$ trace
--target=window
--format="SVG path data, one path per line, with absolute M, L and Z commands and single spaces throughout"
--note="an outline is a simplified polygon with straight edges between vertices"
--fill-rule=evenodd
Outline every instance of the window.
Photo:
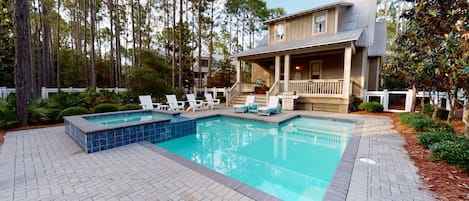
M 326 25 L 327 13 L 325 12 L 322 13 L 314 15 L 314 19 L 313 30 L 314 33 L 324 33 L 326 30 Z
M 275 40 L 284 40 L 285 38 L 285 22 L 283 22 L 275 24 Z
M 319 79 L 321 78 L 322 62 L 320 61 L 311 61 L 310 64 L 310 71 L 311 77 L 309 78 L 314 79 Z
M 201 65 L 199 66 L 204 67 L 208 67 L 208 60 L 206 59 L 201 59 Z

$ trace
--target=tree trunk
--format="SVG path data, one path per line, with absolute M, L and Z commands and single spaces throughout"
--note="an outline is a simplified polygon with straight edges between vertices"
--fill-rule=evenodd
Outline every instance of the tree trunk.
M 41 14 L 42 22 L 43 36 L 42 40 L 43 46 L 43 67 L 41 71 L 42 76 L 43 86 L 42 87 L 51 85 L 51 76 L 50 72 L 51 66 L 51 59 L 50 61 L 51 55 L 50 40 L 51 40 L 50 36 L 51 34 L 49 10 L 48 6 L 44 4 L 44 0 L 41 1 L 42 9 L 42 16 Z
M 430 95 L 431 101 L 434 108 L 432 115 L 432 119 L 434 120 L 438 119 L 437 118 L 436 114 L 438 109 L 439 93 L 438 91 L 434 90 L 436 93 L 436 99 L 434 98 Z
M 176 7 L 177 3 L 176 0 L 173 0 L 173 19 L 172 37 L 172 87 L 175 88 L 176 86 L 175 80 L 176 80 L 175 76 L 176 66 L 176 31 L 175 33 L 176 25 Z
M 197 38 L 198 44 L 198 55 L 197 59 L 198 67 L 198 81 L 197 86 L 200 88 L 202 88 L 202 67 L 201 63 L 202 51 L 202 29 L 203 25 L 202 12 L 202 0 L 198 0 L 198 40 Z
M 56 81 L 58 90 L 60 91 L 61 85 L 60 68 L 60 8 L 61 0 L 58 0 L 57 7 L 57 16 L 58 14 L 57 21 L 57 56 L 56 77 Z
M 19 120 L 20 126 L 28 126 L 28 118 L 27 105 L 32 95 L 30 79 L 31 65 L 31 59 L 30 29 L 29 6 L 29 1 L 25 0 L 15 0 L 13 8 L 14 22 L 14 28 L 15 56 L 15 81 L 17 109 L 17 117 Z
M 95 23 L 96 19 L 95 4 L 95 0 L 90 0 L 90 12 L 91 22 L 90 26 L 91 30 L 91 35 L 90 39 L 91 45 L 91 57 L 90 55 L 91 63 L 91 83 L 90 83 L 92 88 L 96 88 L 97 84 L 96 76 L 96 72 L 95 53 L 95 30 L 96 26 Z
M 134 14 L 134 7 L 133 9 L 134 4 L 133 0 L 131 0 L 131 7 L 130 5 L 131 13 L 131 17 L 132 35 L 132 68 L 135 68 L 136 66 L 136 50 L 135 52 L 136 46 L 135 27 L 134 22 L 135 21 Z
M 212 66 L 213 60 L 213 37 L 214 19 L 214 0 L 212 0 L 211 3 L 211 10 L 210 25 L 209 42 L 209 53 L 208 64 L 208 68 L 207 85 L 208 83 L 208 82 L 211 77 Z
M 183 34 L 182 34 L 184 30 L 183 25 L 183 0 L 180 0 L 179 16 L 179 48 L 178 46 L 179 52 L 179 74 L 178 87 L 181 91 L 182 87 L 182 85 L 183 61 L 182 55 L 183 43 L 182 44 L 183 38 Z
M 113 40 L 114 38 L 113 31 L 114 33 L 113 26 L 114 21 L 113 16 L 113 9 L 112 0 L 108 0 L 108 6 L 110 14 L 110 42 L 109 40 L 110 46 L 110 58 L 109 77 L 110 87 L 112 87 L 116 86 L 115 83 L 115 74 L 114 69 L 115 71 L 114 62 L 114 51 Z
M 137 65 L 140 69 L 141 65 L 141 58 L 142 40 L 142 36 L 141 29 L 142 31 L 141 16 L 141 9 L 140 0 L 137 0 L 137 19 L 138 37 L 138 58 Z
M 120 26 L 121 26 L 120 21 L 120 15 L 119 0 L 116 0 L 115 7 L 116 5 L 116 27 L 115 25 L 116 33 L 116 39 L 115 37 L 116 43 L 116 61 L 117 65 L 116 76 L 116 86 L 120 86 L 119 87 L 122 85 L 121 74 L 121 56 L 120 31 L 121 33 Z
M 415 112 L 416 101 L 416 97 L 417 91 L 416 85 L 414 82 L 412 85 L 413 94 L 412 92 L 411 111 L 411 112 Z
M 90 86 L 89 71 L 88 61 L 87 42 L 87 12 L 86 5 L 88 1 L 89 0 L 84 0 L 83 16 L 84 28 L 83 34 L 84 36 L 84 41 L 83 50 L 84 56 L 83 54 L 84 64 L 84 71 L 85 85 L 86 87 Z
M 421 108 L 421 112 L 423 115 L 425 108 L 425 88 L 423 88 L 423 96 L 420 101 Z
M 462 119 L 465 124 L 464 135 L 467 137 L 469 137 L 469 98 L 467 95 L 466 98 L 464 102 L 463 112 L 463 116 Z
M 451 121 L 454 115 L 454 113 L 455 109 L 454 111 L 455 100 L 457 97 L 457 91 L 456 89 L 454 94 L 450 89 L 447 93 L 447 96 L 450 108 L 447 118 L 447 123 L 450 124 L 451 124 Z

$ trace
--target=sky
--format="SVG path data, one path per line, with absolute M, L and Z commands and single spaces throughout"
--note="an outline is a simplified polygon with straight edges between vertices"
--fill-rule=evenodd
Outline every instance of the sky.
M 305 10 L 331 2 L 334 2 L 334 0 L 266 0 L 267 4 L 267 7 L 270 8 L 283 7 L 287 13 L 288 14 L 289 14 Z

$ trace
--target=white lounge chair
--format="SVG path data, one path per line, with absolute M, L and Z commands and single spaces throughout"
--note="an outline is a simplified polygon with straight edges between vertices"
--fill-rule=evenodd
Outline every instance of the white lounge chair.
M 140 104 L 138 105 L 142 106 L 142 109 L 154 109 L 155 107 L 153 106 L 156 106 L 156 110 L 157 109 L 159 109 L 160 103 L 153 103 L 150 95 L 141 95 L 143 96 L 139 96 Z
M 188 111 L 192 109 L 194 113 L 197 110 L 203 110 L 204 108 L 204 104 L 202 100 L 196 100 L 195 95 L 193 94 L 186 94 L 187 100 L 188 98 L 189 106 L 186 111 Z
M 171 95 L 166 95 L 167 102 L 169 106 L 168 110 L 179 111 L 183 111 L 184 109 L 184 101 L 177 101 L 177 99 L 175 95 L 173 94 Z
M 213 109 L 214 107 L 219 105 L 220 103 L 220 99 L 214 99 L 210 93 L 207 93 L 204 95 L 207 102 L 206 109 Z
M 280 113 L 281 111 L 281 106 L 279 102 L 279 97 L 277 96 L 270 96 L 269 98 L 268 105 L 264 107 L 261 107 L 257 108 L 258 115 L 266 115 L 270 116 L 272 112 L 273 113 Z
M 248 95 L 246 98 L 245 104 L 241 105 L 233 105 L 234 112 L 240 112 L 244 113 L 248 111 L 249 109 L 249 107 L 253 106 L 255 102 L 255 97 L 256 99 L 255 95 Z

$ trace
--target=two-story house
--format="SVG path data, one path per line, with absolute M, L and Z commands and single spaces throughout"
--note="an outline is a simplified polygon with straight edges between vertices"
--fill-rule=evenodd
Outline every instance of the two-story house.
M 299 96 L 295 109 L 341 112 L 348 112 L 351 102 L 355 97 L 362 98 L 365 90 L 377 90 L 379 81 L 379 71 L 382 57 L 385 53 L 385 27 L 385 21 L 376 22 L 376 0 L 351 0 L 349 1 L 338 1 L 300 12 L 280 17 L 265 22 L 268 27 L 268 34 L 259 43 L 257 47 L 234 55 L 237 60 L 237 69 L 236 83 L 232 88 L 232 99 L 241 96 L 245 90 L 251 91 L 252 85 L 257 80 L 262 80 L 269 88 L 266 96 L 282 94 L 287 91 L 294 92 Z M 252 68 L 251 83 L 242 83 L 241 65 L 247 64 Z
M 199 84 L 199 68 L 200 66 L 201 75 L 202 87 L 203 87 L 207 86 L 208 76 L 208 65 L 210 56 L 207 54 L 203 54 L 201 58 L 201 64 L 199 65 L 197 61 L 198 61 L 197 57 L 194 57 L 195 61 L 194 65 L 192 69 L 194 74 L 194 81 L 196 87 L 198 82 Z M 216 63 L 217 63 L 224 60 L 225 59 L 224 55 L 213 54 L 212 57 L 212 76 L 217 72 Z M 233 59 L 232 61 L 231 59 L 231 61 L 233 68 L 236 64 Z

